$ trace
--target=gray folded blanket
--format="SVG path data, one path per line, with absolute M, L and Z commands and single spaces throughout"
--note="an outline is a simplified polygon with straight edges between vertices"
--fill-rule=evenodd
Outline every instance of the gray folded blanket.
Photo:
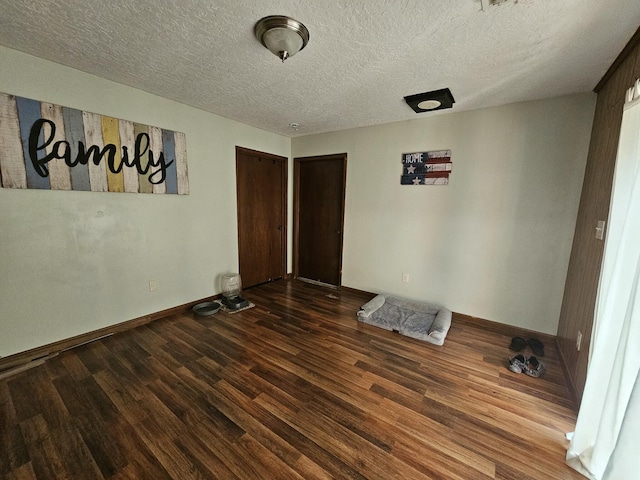
M 431 304 L 404 299 L 392 296 L 378 295 L 362 306 L 357 315 L 359 321 L 391 331 L 396 331 L 404 335 L 438 345 L 443 344 L 451 324 L 452 312 L 448 309 Z

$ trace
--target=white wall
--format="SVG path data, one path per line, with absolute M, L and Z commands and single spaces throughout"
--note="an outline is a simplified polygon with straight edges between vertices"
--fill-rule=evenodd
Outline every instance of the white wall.
M 579 201 L 595 104 L 595 95 L 587 93 L 466 112 L 445 114 L 403 122 L 339 132 L 301 137 L 292 139 L 292 157 L 298 157 L 346 152 L 348 156 L 343 271 L 343 285 L 359 289 L 388 293 L 442 304 L 457 312 L 550 334 L 556 333 Z M 452 149 L 453 172 L 448 186 L 400 186 L 401 153 Z M 410 283 L 401 283 L 402 272 L 410 273 Z
M 187 196 L 0 189 L 0 356 L 5 356 L 209 296 L 220 290 L 215 281 L 221 273 L 237 270 L 237 241 L 234 146 L 238 145 L 287 157 L 348 152 L 343 285 L 438 302 L 459 312 L 555 335 L 588 146 L 595 96 L 584 94 L 468 112 L 453 113 L 399 123 L 292 139 L 276 135 L 0 46 L 0 91 L 186 133 L 191 194 Z M 454 169 L 449 186 L 399 186 L 401 153 L 452 148 Z M 149 293 L 148 280 L 158 280 L 158 292 Z M 411 283 L 401 284 L 401 272 L 411 273 Z
M 0 92 L 12 94 L 186 133 L 191 195 L 165 195 L 0 189 L 0 356 L 5 356 L 209 296 L 220 291 L 215 281 L 220 274 L 238 269 L 235 172 L 235 145 L 290 157 L 290 139 L 251 127 L 131 88 L 8 49 L 0 47 Z M 149 293 L 149 279 L 157 280 L 158 292 Z

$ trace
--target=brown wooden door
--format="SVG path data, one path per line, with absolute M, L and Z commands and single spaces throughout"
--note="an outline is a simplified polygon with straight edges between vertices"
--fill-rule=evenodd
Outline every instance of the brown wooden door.
M 242 278 L 243 288 L 284 277 L 286 273 L 286 185 L 287 159 L 285 158 L 237 147 L 236 152 L 237 201 L 238 223 L 239 272 Z
M 341 283 L 344 208 L 346 173 L 346 154 L 316 157 L 296 158 L 294 165 L 295 185 L 294 196 L 294 244 L 295 276 L 301 279 L 339 287 Z

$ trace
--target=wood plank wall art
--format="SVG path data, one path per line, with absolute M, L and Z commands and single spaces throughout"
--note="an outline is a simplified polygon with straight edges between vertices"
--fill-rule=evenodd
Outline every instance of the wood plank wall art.
M 11 95 L 0 93 L 0 182 L 3 188 L 34 189 L 171 194 L 189 194 L 189 190 L 185 134 L 155 127 Z
M 447 185 L 449 182 L 449 176 L 452 170 L 451 150 L 437 150 L 424 152 L 406 153 L 402 154 L 403 171 L 401 177 L 401 185 Z

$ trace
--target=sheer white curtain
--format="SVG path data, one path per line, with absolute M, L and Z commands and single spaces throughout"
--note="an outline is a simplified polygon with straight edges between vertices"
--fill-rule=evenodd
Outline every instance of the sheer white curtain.
M 567 463 L 587 477 L 596 480 L 623 480 L 640 478 L 640 455 L 636 446 L 640 432 L 640 294 L 639 290 L 640 272 L 640 79 L 627 93 L 617 157 L 603 262 L 596 305 L 592 345 L 586 383 L 575 432 L 567 452 Z

